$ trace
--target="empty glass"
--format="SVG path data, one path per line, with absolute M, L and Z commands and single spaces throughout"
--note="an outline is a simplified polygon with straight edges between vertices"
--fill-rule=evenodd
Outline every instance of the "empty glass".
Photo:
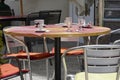
M 85 21 L 86 20 L 82 18 L 78 18 L 78 29 L 75 31 L 81 31 L 83 26 L 84 27 L 85 27 L 85 23 L 86 25 Z

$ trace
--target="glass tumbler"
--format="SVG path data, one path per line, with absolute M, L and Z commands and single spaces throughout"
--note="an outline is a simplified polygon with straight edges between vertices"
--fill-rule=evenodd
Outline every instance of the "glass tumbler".
M 65 22 L 68 28 L 67 31 L 69 32 L 73 31 L 70 29 L 72 25 L 72 17 L 66 17 Z
M 85 28 L 85 23 L 86 25 L 85 21 L 86 20 L 82 18 L 78 18 L 78 26 L 79 26 L 78 30 L 81 31 L 84 26 Z

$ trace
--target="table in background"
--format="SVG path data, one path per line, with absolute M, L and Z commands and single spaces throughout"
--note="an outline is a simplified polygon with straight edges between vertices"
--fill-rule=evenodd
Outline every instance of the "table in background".
M 0 16 L 0 21 L 26 21 L 26 16 Z

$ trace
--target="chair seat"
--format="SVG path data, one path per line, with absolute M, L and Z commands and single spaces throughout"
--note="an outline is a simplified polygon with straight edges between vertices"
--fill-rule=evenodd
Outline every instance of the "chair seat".
M 30 55 L 30 60 L 36 60 L 43 59 L 54 56 L 54 54 L 52 54 L 45 52 L 47 53 L 43 52 L 39 53 L 35 52 L 31 52 L 29 53 Z M 25 59 L 27 59 L 27 53 L 25 52 L 18 52 L 20 53 L 15 53 L 7 54 L 7 56 L 14 56 L 18 58 Z
M 68 52 L 67 55 L 82 55 L 84 53 L 83 49 L 79 49 L 77 50 L 73 50 Z M 67 48 L 61 48 L 61 54 L 65 53 L 64 52 L 65 50 L 66 52 Z M 55 52 L 55 48 L 52 48 L 51 53 L 54 54 Z
M 18 67 L 16 67 L 11 64 L 2 64 L 4 65 L 0 65 L 1 72 L 0 75 L 0 79 L 12 76 L 13 75 L 18 75 L 19 74 L 19 70 Z M 23 73 L 26 73 L 30 70 L 22 70 Z
M 105 74 L 101 73 L 103 74 L 97 73 L 99 74 L 95 73 L 88 73 L 89 79 L 90 80 L 116 80 L 116 77 L 117 73 L 103 73 Z M 75 80 L 85 80 L 85 72 L 79 72 L 81 73 L 77 73 L 75 76 Z M 119 78 L 120 78 L 120 77 L 119 76 Z

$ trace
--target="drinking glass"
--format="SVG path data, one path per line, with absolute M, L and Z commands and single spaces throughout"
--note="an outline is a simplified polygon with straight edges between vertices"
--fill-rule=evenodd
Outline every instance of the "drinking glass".
M 81 31 L 83 26 L 84 28 L 85 26 L 85 19 L 81 18 L 78 18 L 78 30 L 76 31 Z
M 87 25 L 88 27 L 92 28 L 93 26 L 93 22 L 91 21 L 89 21 Z
M 72 25 L 72 17 L 66 17 L 65 22 L 68 28 L 67 31 L 69 32 L 73 31 L 70 29 Z

